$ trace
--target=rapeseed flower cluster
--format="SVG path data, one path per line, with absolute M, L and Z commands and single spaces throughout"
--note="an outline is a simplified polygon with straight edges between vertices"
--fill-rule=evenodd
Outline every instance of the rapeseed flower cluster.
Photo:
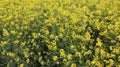
M 0 67 L 84 67 L 88 66 L 92 67 L 119 67 L 120 65 L 120 0 L 0 0 Z

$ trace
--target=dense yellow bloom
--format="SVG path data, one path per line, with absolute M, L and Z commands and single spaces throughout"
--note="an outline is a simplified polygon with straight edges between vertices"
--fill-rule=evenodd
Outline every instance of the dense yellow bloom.
M 17 65 L 20 67 L 30 66 L 36 67 L 41 64 L 41 67 L 45 66 L 50 67 L 58 65 L 62 67 L 69 67 L 67 66 L 75 67 L 83 65 L 88 66 L 93 66 L 102 67 L 106 66 L 110 67 L 117 66 L 119 67 L 119 63 L 120 59 L 119 55 L 120 55 L 120 23 L 120 16 L 119 18 L 120 10 L 120 0 L 68 0 L 0 0 L 0 55 L 1 63 L 5 63 L 6 62 L 8 64 L 3 65 L 3 67 L 7 67 L 4 65 L 7 65 L 8 67 L 13 66 L 13 67 Z M 7 62 L 5 61 L 8 60 Z

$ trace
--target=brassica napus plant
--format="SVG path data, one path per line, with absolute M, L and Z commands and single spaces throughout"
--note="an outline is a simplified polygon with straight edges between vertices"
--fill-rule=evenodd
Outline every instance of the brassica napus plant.
M 80 67 L 84 66 L 111 67 L 119 67 L 120 65 L 120 11 L 120 1 L 118 0 L 0 0 L 0 61 L 0 67 Z

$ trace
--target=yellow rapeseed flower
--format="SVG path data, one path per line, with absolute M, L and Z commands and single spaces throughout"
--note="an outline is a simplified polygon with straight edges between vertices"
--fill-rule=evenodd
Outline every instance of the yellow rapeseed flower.
M 55 61 L 59 58 L 57 56 L 53 56 L 53 60 Z
M 9 36 L 9 33 L 7 29 L 3 28 L 3 36 Z
M 102 47 L 103 43 L 102 43 L 100 38 L 97 38 L 97 41 L 96 46 Z
M 10 33 L 12 34 L 16 34 L 16 31 L 15 30 L 11 30 Z
M 68 54 L 67 58 L 68 60 L 72 60 L 72 54 Z
M 24 64 L 20 64 L 20 66 L 18 67 L 24 67 Z
M 118 61 L 120 61 L 120 56 L 118 56 Z
M 12 57 L 16 56 L 15 55 L 15 53 L 11 52 L 10 52 L 6 54 L 9 56 Z
M 41 35 L 38 33 L 32 33 L 32 34 L 34 38 L 37 38 Z
M 14 44 L 18 44 L 20 41 L 19 40 L 15 40 L 14 43 Z
M 64 49 L 60 49 L 60 57 L 66 57 Z
M 0 46 L 3 46 L 7 44 L 9 42 L 5 41 L 1 41 Z
M 75 63 L 73 63 L 72 62 L 71 67 L 77 67 Z
M 81 53 L 80 52 L 76 52 L 75 54 L 76 56 L 81 57 Z
M 26 63 L 29 63 L 30 61 L 30 59 L 28 59 L 27 58 Z
M 89 41 L 91 38 L 91 36 L 89 32 L 86 32 L 85 35 L 86 41 Z
M 74 45 L 70 45 L 70 47 L 73 51 L 75 48 L 75 46 Z

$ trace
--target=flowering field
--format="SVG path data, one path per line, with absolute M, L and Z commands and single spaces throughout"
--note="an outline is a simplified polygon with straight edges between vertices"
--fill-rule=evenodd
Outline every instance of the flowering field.
M 120 0 L 0 0 L 0 67 L 88 67 L 120 67 Z

